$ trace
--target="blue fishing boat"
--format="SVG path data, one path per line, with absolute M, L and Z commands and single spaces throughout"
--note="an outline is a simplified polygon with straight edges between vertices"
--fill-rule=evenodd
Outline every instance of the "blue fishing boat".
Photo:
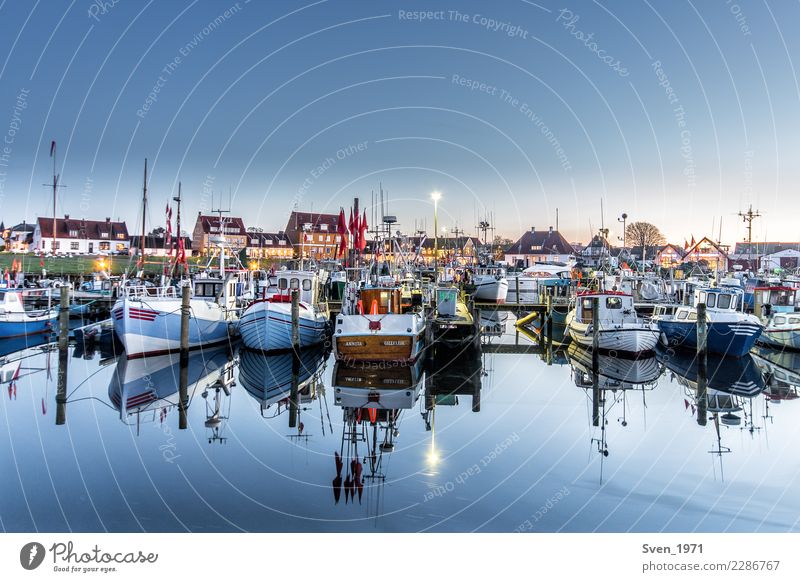
M 670 346 L 691 349 L 697 349 L 697 303 L 706 304 L 707 324 L 707 350 L 711 353 L 736 357 L 741 357 L 748 353 L 760 336 L 763 330 L 762 322 L 754 315 L 741 312 L 742 300 L 742 291 L 731 288 L 709 288 L 696 290 L 694 306 L 678 306 L 673 313 L 654 316 L 665 342 Z
M 52 308 L 33 309 L 26 305 L 26 290 L 19 288 L 0 289 L 0 339 L 19 337 L 52 332 L 53 324 L 57 316 L 57 310 Z

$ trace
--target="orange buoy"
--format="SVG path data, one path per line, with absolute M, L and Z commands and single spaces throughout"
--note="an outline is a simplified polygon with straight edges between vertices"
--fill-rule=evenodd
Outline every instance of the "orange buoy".
M 378 315 L 378 304 L 377 299 L 373 299 L 371 304 L 370 311 L 370 315 Z
M 364 313 L 363 307 L 363 303 L 361 299 L 359 299 L 357 303 L 357 309 L 358 313 L 363 315 Z
M 377 421 L 377 409 L 375 408 L 369 408 L 368 410 L 370 423 L 374 425 Z

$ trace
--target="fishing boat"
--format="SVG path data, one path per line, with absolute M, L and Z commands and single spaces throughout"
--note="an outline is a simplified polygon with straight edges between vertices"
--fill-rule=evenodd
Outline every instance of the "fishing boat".
M 20 288 L 0 289 L 0 339 L 47 333 L 52 331 L 58 312 L 55 308 L 31 308 L 28 304 L 30 299 L 39 296 L 30 297 L 32 293 L 40 293 L 47 290 L 38 290 L 30 291 Z
M 741 313 L 741 304 L 742 292 L 733 288 L 702 288 L 695 291 L 694 306 L 679 306 L 670 314 L 659 315 L 654 317 L 666 343 L 671 346 L 692 349 L 697 348 L 697 303 L 706 304 L 707 330 L 707 350 L 712 353 L 741 357 L 748 353 L 762 332 L 763 326 L 756 315 Z
M 479 343 L 479 336 L 474 319 L 466 304 L 460 297 L 458 287 L 437 287 L 434 293 L 436 306 L 431 323 L 435 345 L 453 349 L 474 346 Z
M 793 287 L 783 286 L 754 287 L 754 314 L 760 318 L 764 328 L 758 342 L 767 345 L 785 349 L 800 350 L 800 315 L 795 306 L 797 289 Z
M 507 301 L 511 303 L 532 304 L 543 302 L 542 297 L 545 291 L 552 292 L 553 296 L 565 296 L 571 282 L 571 270 L 569 266 L 542 263 L 538 263 L 515 274 L 507 274 L 508 288 Z
M 800 353 L 793 351 L 776 350 L 768 347 L 756 345 L 750 353 L 762 373 L 766 385 L 765 394 L 770 401 L 776 403 L 800 398 Z
M 347 286 L 341 313 L 336 318 L 334 328 L 334 352 L 337 360 L 344 360 L 352 362 L 367 361 L 385 361 L 411 363 L 417 359 L 424 347 L 426 323 L 421 305 L 403 309 L 401 305 L 401 287 L 387 285 L 358 287 L 354 282 Z
M 336 362 L 332 382 L 334 389 L 336 406 L 361 409 L 411 409 L 419 398 L 425 377 L 420 360 L 414 365 L 409 366 L 377 367 L 366 365 L 351 365 L 344 362 Z
M 751 397 L 760 393 L 765 387 L 764 380 L 755 359 L 749 353 L 740 358 L 708 353 L 706 361 L 706 372 L 705 385 L 709 392 L 716 391 L 740 396 Z M 656 356 L 663 365 L 691 387 L 696 390 L 701 379 L 701 369 L 699 359 L 692 353 L 673 350 L 660 345 L 656 352 Z
M 583 291 L 578 293 L 575 305 L 567 315 L 565 324 L 571 340 L 585 347 L 592 347 L 594 332 L 598 334 L 598 348 L 602 350 L 635 354 L 654 350 L 659 338 L 659 330 L 655 324 L 638 316 L 634 307 L 632 295 L 616 291 Z M 598 311 L 597 316 L 599 329 L 593 330 L 594 306 L 596 301 Z
M 297 291 L 299 302 L 299 317 L 298 326 L 300 347 L 307 347 L 322 343 L 327 335 L 329 316 L 327 304 L 320 301 L 320 284 L 317 272 L 281 270 L 267 277 L 268 286 L 263 289 L 262 298 L 251 303 L 243 312 L 238 322 L 238 330 L 246 347 L 264 351 L 292 349 L 292 292 Z
M 496 303 L 505 303 L 507 298 L 509 286 L 504 267 L 494 266 L 479 267 L 476 271 L 472 278 L 472 283 L 474 287 L 474 297 L 476 301 Z

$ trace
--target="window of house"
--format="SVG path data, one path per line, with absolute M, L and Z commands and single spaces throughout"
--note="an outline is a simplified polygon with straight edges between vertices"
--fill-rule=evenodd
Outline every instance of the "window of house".
M 283 239 L 282 238 L 279 242 L 279 245 L 286 245 L 286 241 Z
M 326 238 L 326 242 L 331 242 L 332 239 L 331 235 L 327 235 Z
M 271 245 L 273 244 L 273 240 L 271 239 L 265 239 L 265 241 L 264 241 L 266 245 Z
M 117 239 L 124 240 L 125 238 L 125 237 L 124 233 L 119 233 L 116 235 Z
M 110 249 L 110 243 L 108 242 L 100 242 L 99 245 L 99 250 L 104 251 L 109 251 Z
M 328 231 L 328 225 L 326 224 L 321 224 L 320 226 L 320 230 L 324 232 Z
M 119 243 L 116 246 L 116 250 L 119 251 L 124 251 L 126 248 L 125 244 Z
M 69 230 L 69 236 L 72 237 L 77 237 L 78 235 L 78 231 L 73 229 Z
M 75 241 L 70 243 L 70 248 L 72 251 L 76 251 L 79 250 L 79 242 Z
M 108 238 L 108 232 L 102 232 L 101 234 L 101 238 Z

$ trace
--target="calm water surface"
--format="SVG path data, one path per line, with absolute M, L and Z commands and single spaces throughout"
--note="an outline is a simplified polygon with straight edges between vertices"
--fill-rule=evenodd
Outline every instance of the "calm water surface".
M 509 324 L 479 355 L 441 358 L 427 369 L 347 370 L 321 351 L 304 353 L 298 372 L 298 411 L 288 407 L 293 373 L 291 358 L 217 349 L 191 355 L 187 428 L 179 430 L 177 358 L 162 357 L 130 362 L 70 351 L 64 425 L 56 426 L 58 351 L 45 345 L 1 356 L 0 525 L 4 531 L 493 531 L 610 531 L 795 531 L 800 529 L 800 454 L 800 404 L 796 400 L 795 356 L 765 351 L 737 362 L 710 358 L 706 388 L 691 357 L 674 354 L 632 361 L 602 356 L 595 387 L 590 356 L 573 348 L 547 359 L 536 353 L 512 353 L 534 346 Z M 25 345 L 4 345 L 5 352 Z

